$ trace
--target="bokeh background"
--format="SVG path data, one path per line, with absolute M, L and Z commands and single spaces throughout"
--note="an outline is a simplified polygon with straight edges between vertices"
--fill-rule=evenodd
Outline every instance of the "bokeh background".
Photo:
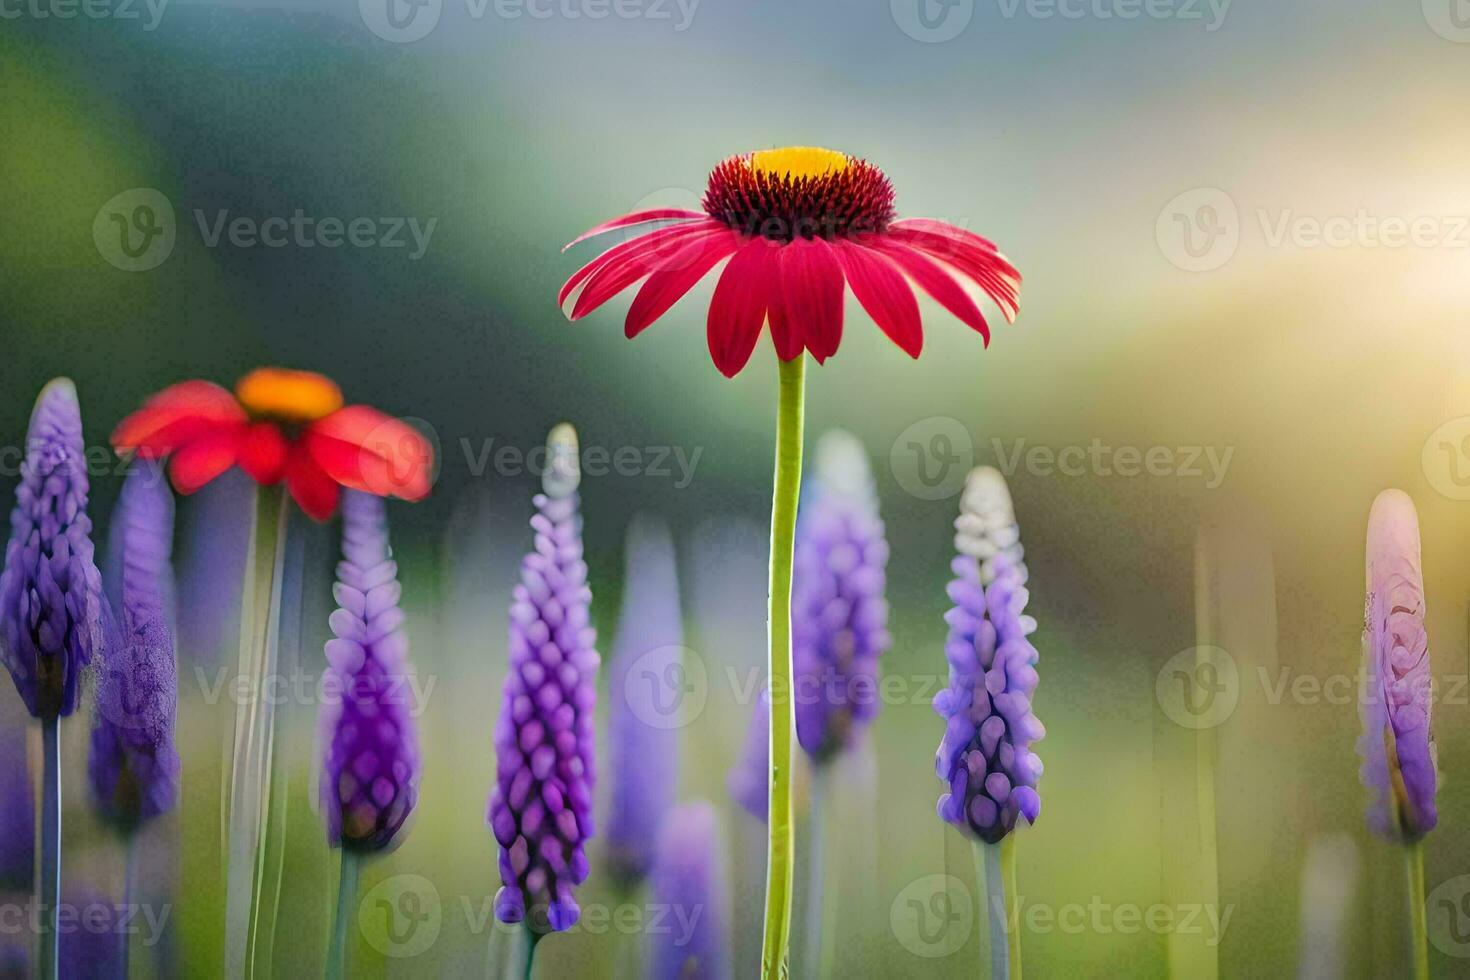
M 401 848 L 365 869 L 363 887 L 433 892 L 439 932 L 421 953 L 370 929 L 354 937 L 354 976 L 484 975 L 496 870 L 483 807 L 494 766 L 490 735 L 505 667 L 504 617 L 537 478 L 496 450 L 530 451 L 557 420 L 576 422 L 585 446 L 637 450 L 638 466 L 584 481 L 586 534 L 604 653 L 617 619 L 623 534 L 635 512 L 660 514 L 678 536 L 689 649 L 708 669 L 707 702 L 688 723 L 680 796 L 716 802 L 729 840 L 737 963 L 748 976 L 758 942 L 758 829 L 724 793 L 750 708 L 744 679 L 760 660 L 775 374 L 768 345 L 736 381 L 721 379 L 704 353 L 704 285 L 634 344 L 621 338 L 621 300 L 573 327 L 555 309 L 555 288 L 596 246 L 558 249 L 588 225 L 646 203 L 692 204 L 712 163 L 733 152 L 804 142 L 866 155 L 893 178 L 901 214 L 939 217 L 996 239 L 1026 275 L 1018 324 L 997 324 L 990 347 L 928 305 L 925 357 L 911 363 L 851 308 L 842 354 L 809 376 L 808 433 L 844 426 L 870 448 L 890 537 L 894 646 L 883 667 L 913 695 L 888 703 L 842 791 L 857 830 L 846 840 L 838 971 L 847 976 L 972 976 L 987 952 L 968 846 L 935 818 L 932 755 L 942 727 L 925 701 L 944 669 L 942 615 L 958 482 L 970 464 L 1007 464 L 1021 450 L 1109 449 L 1068 472 L 1024 454 L 1009 474 L 1027 550 L 1042 677 L 1036 710 L 1047 725 L 1042 820 L 1020 840 L 1020 890 L 1028 907 L 1193 910 L 1195 933 L 1106 913 L 1024 933 L 1025 968 L 1036 976 L 1163 975 L 1204 955 L 1225 977 L 1294 975 L 1307 921 L 1332 905 L 1301 879 L 1311 845 L 1330 839 L 1325 866 L 1348 880 L 1349 976 L 1403 973 L 1405 916 L 1399 855 L 1363 832 L 1354 699 L 1331 696 L 1358 666 L 1364 524 L 1375 492 L 1401 486 L 1420 508 L 1442 774 L 1441 825 L 1426 842 L 1436 977 L 1470 972 L 1470 820 L 1467 632 L 1470 592 L 1470 332 L 1470 140 L 1459 95 L 1470 80 L 1470 36 L 1455 0 L 1201 4 L 781 0 L 512 3 L 383 2 L 189 2 L 71 7 L 63 0 L 0 3 L 0 446 L 21 447 L 32 397 L 52 375 L 76 379 L 92 445 L 149 392 L 185 376 L 228 382 L 262 362 L 326 371 L 354 398 L 420 421 L 437 436 L 443 466 L 431 500 L 390 508 L 418 670 L 434 683 L 421 719 L 426 768 L 417 822 Z M 182 811 L 151 832 L 149 888 L 173 912 L 155 955 L 159 975 L 217 973 L 222 911 L 219 796 L 228 701 L 211 695 L 233 658 L 233 639 L 186 625 L 219 591 L 200 582 L 249 501 L 227 483 L 180 505 Z M 337 872 L 311 804 L 314 704 L 297 697 L 283 705 L 291 832 L 273 963 L 283 976 L 321 969 Z M 219 218 L 258 221 L 299 212 L 311 220 L 415 219 L 427 243 L 270 247 L 210 239 Z M 117 895 L 121 852 L 85 811 L 83 722 L 68 730 L 68 888 Z M 1224 649 L 1237 669 L 1236 706 L 1206 738 L 1176 723 L 1171 658 L 1204 642 Z M 297 554 L 304 595 L 288 656 L 308 678 L 321 672 L 334 531 L 302 525 Z M 542 944 L 543 976 L 609 977 L 616 942 L 585 930 Z M 172 230 L 129 258 L 108 215 L 129 213 L 143 193 Z M 1219 861 L 1201 857 L 1197 801 L 1214 790 Z M 102 461 L 94 474 L 94 515 L 104 528 L 121 472 Z M 583 903 L 619 902 L 595 870 Z M 1224 937 L 1209 949 L 1211 909 Z

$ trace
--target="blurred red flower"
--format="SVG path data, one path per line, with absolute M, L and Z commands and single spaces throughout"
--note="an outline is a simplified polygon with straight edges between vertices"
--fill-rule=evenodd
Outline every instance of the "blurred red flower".
M 273 485 L 283 481 L 303 512 L 316 520 L 326 520 L 335 512 L 341 487 L 410 500 L 426 497 L 432 480 L 433 451 L 428 440 L 409 424 L 365 405 L 344 406 L 341 391 L 329 378 L 310 372 L 261 367 L 240 379 L 233 394 L 214 383 L 194 379 L 173 385 L 150 397 L 143 407 L 122 421 L 111 436 L 116 452 L 169 460 L 168 473 L 177 492 L 191 494 L 236 464 L 260 485 Z

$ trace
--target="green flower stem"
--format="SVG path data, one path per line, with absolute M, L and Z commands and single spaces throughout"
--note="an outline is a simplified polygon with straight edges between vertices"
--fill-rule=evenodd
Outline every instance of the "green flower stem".
M 43 752 L 42 783 L 42 813 L 39 892 L 39 909 L 43 923 L 39 938 L 40 977 L 44 980 L 55 980 L 58 976 L 59 952 L 59 928 L 58 923 L 61 868 L 61 801 L 59 739 L 59 718 L 53 715 L 41 719 Z
M 794 720 L 790 611 L 795 524 L 797 515 L 802 462 L 805 355 L 780 363 L 780 372 L 770 556 L 768 621 L 769 634 L 770 760 L 767 875 L 764 934 L 761 975 L 766 980 L 787 977 L 793 889 L 794 851 L 791 779 Z
M 525 921 L 523 931 L 525 938 L 525 951 L 523 975 L 523 980 L 532 980 L 533 976 L 535 953 L 539 942 L 544 937 L 530 926 L 529 915 Z
M 340 857 L 340 873 L 332 940 L 328 955 L 326 974 L 327 980 L 341 980 L 346 974 L 344 970 L 349 926 L 356 901 L 361 860 L 356 852 L 343 847 Z
M 225 937 L 225 976 L 249 978 L 269 971 L 269 963 L 256 964 L 261 945 L 262 904 L 267 892 L 268 844 L 273 820 L 283 815 L 279 804 L 272 806 L 271 792 L 275 711 L 272 698 L 266 696 L 278 671 L 280 611 L 289 502 L 280 487 L 257 487 L 255 517 L 244 582 L 241 611 L 240 677 L 246 678 L 245 696 L 236 709 L 226 827 L 227 877 Z
M 1427 926 L 1425 900 L 1425 879 L 1422 840 L 1407 845 L 1405 855 L 1411 930 L 1411 938 L 1415 980 L 1428 980 L 1429 974 L 1427 944 Z
M 977 876 L 984 880 L 990 942 L 992 980 L 1022 980 L 1019 911 L 1015 866 L 1015 834 L 1008 834 L 998 845 L 986 844 L 978 841 L 974 844 Z

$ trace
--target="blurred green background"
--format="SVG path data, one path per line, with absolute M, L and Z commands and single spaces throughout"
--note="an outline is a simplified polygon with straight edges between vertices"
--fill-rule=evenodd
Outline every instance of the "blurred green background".
M 932 899 L 936 874 L 978 902 L 968 845 L 935 818 L 932 755 L 941 731 L 926 688 L 944 673 L 942 617 L 959 475 L 1026 449 L 1107 446 L 1110 461 L 1065 472 L 1035 456 L 1009 473 L 1027 550 L 1042 677 L 1036 710 L 1047 726 L 1042 820 L 1019 843 L 1024 905 L 1228 910 L 1220 976 L 1292 976 L 1303 948 L 1302 870 L 1309 845 L 1336 832 L 1355 840 L 1349 976 L 1402 974 L 1404 906 L 1398 854 L 1363 832 L 1353 702 L 1278 687 L 1283 678 L 1351 678 L 1359 661 L 1364 521 L 1376 491 L 1399 485 L 1420 507 L 1441 758 L 1441 826 L 1427 840 L 1428 887 L 1453 901 L 1470 890 L 1470 792 L 1458 773 L 1470 746 L 1466 690 L 1470 509 L 1466 487 L 1470 273 L 1470 140 L 1457 94 L 1470 79 L 1470 49 L 1445 4 L 1334 3 L 1162 5 L 1126 18 L 1127 1 L 1053 7 L 982 1 L 632 3 L 598 19 L 595 0 L 537 6 L 430 1 L 387 22 L 381 2 L 196 2 L 87 8 L 10 0 L 0 27 L 0 445 L 20 446 L 32 397 L 52 375 L 76 379 L 92 444 L 153 389 L 188 376 L 229 383 L 257 363 L 320 369 L 361 400 L 432 428 L 443 465 L 431 499 L 390 509 L 418 670 L 435 684 L 421 720 L 426 767 L 417 822 L 401 848 L 365 869 L 364 890 L 422 875 L 438 898 L 439 934 L 420 954 L 357 935 L 355 976 L 484 975 L 496 857 L 482 814 L 494 764 L 490 735 L 505 667 L 504 615 L 537 481 L 494 451 L 530 451 L 561 418 L 577 423 L 584 446 L 638 449 L 636 473 L 587 478 L 583 493 L 597 623 L 606 642 L 616 622 L 623 532 L 634 512 L 660 513 L 679 536 L 689 646 L 709 669 L 708 703 L 688 727 L 681 796 L 711 798 L 726 812 L 738 963 L 749 976 L 760 897 L 753 826 L 723 791 L 750 711 L 730 677 L 759 663 L 775 377 L 768 344 L 736 381 L 721 379 L 703 350 L 707 282 L 634 344 L 621 338 L 622 299 L 574 326 L 555 309 L 555 289 L 596 247 L 557 251 L 588 225 L 648 203 L 693 204 L 713 163 L 734 152 L 807 142 L 865 155 L 891 176 L 902 215 L 940 217 L 995 239 L 1025 274 L 1021 316 L 989 345 L 927 304 L 925 357 L 909 362 L 852 305 L 842 353 L 809 377 L 808 434 L 841 425 L 870 447 L 893 552 L 888 574 L 895 644 L 883 667 L 916 694 L 883 707 L 867 772 L 844 780 L 842 812 L 864 817 L 845 858 L 839 973 L 857 976 L 974 976 L 985 955 L 985 930 L 957 916 L 926 945 L 903 924 L 911 898 Z M 231 642 L 180 649 L 185 808 L 153 831 L 154 884 L 173 904 L 161 970 L 207 976 L 220 968 L 219 794 L 228 704 L 207 702 Z M 288 703 L 282 760 L 293 786 L 287 877 L 274 956 L 282 976 L 321 969 L 336 873 L 311 801 L 314 703 Z M 1081 929 L 1035 928 L 1022 937 L 1027 971 L 1039 976 L 1168 975 L 1170 948 L 1204 939 L 1089 917 Z M 1196 764 L 1204 741 L 1167 711 L 1171 657 L 1199 643 L 1222 646 L 1238 669 L 1238 705 L 1216 730 L 1214 779 Z M 421 250 L 405 228 L 402 247 L 210 244 L 220 215 L 260 222 L 299 211 L 312 219 L 434 222 Z M 121 858 L 82 806 L 85 724 L 69 725 L 70 876 L 116 893 Z M 320 672 L 335 543 L 330 529 L 302 527 L 299 669 Z M 142 188 L 168 202 L 173 245 L 131 259 L 109 235 Z M 542 976 L 609 977 L 615 942 L 584 930 L 542 945 Z M 1207 783 L 1218 807 L 1218 883 L 1203 886 L 1194 807 Z M 1429 954 L 1435 976 L 1466 976 L 1469 950 L 1441 920 Z M 205 547 L 199 499 L 181 504 L 180 556 Z M 94 477 L 94 515 L 103 526 L 121 478 L 111 469 Z M 664 448 L 694 462 L 690 478 L 651 469 Z M 595 869 L 583 904 L 618 902 Z M 1167 449 L 1151 472 L 1115 453 Z M 1391 223 L 1425 229 L 1407 243 Z

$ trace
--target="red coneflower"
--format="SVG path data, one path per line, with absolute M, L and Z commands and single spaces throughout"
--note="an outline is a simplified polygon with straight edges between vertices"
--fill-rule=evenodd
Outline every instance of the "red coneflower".
M 261 367 L 238 381 L 234 394 L 213 383 L 197 380 L 176 383 L 151 397 L 141 409 L 121 421 L 111 438 L 119 454 L 137 453 L 149 458 L 170 457 L 169 474 L 176 491 L 190 495 L 236 464 L 259 484 L 270 486 L 283 481 L 303 512 L 320 521 L 335 512 L 341 487 L 414 501 L 428 495 L 431 479 L 432 451 L 427 440 L 408 424 L 365 405 L 344 406 L 341 391 L 329 378 L 310 372 Z
M 712 170 L 700 212 L 674 208 L 639 210 L 594 227 L 570 244 L 613 230 L 657 222 L 673 222 L 611 248 L 576 272 L 560 290 L 560 304 L 575 296 L 567 316 L 575 322 L 636 282 L 644 280 L 626 316 L 625 333 L 631 339 L 657 319 L 719 263 L 727 259 L 708 311 L 708 343 L 715 366 L 731 378 L 747 364 L 763 326 L 767 321 L 778 357 L 789 362 L 806 350 L 820 363 L 837 352 L 842 333 L 844 283 L 885 334 L 915 359 L 923 346 L 921 317 L 911 282 L 989 341 L 988 325 L 969 290 L 972 286 L 995 302 L 1009 321 L 1016 315 L 1020 274 L 991 241 L 947 223 L 924 219 L 894 220 L 893 187 L 881 170 L 864 160 L 820 147 L 787 147 L 731 157 Z
M 730 157 L 711 172 L 701 212 L 670 208 L 641 210 L 596 226 L 571 244 L 609 231 L 660 222 L 664 225 L 611 248 L 576 272 L 561 289 L 559 301 L 576 321 L 634 283 L 643 282 L 627 313 L 625 333 L 631 338 L 641 332 L 721 262 L 725 262 L 708 309 L 708 345 L 716 368 L 729 378 L 744 369 L 767 322 L 778 359 L 779 375 L 767 619 L 769 642 L 768 864 L 762 963 L 764 980 L 787 976 L 794 849 L 791 783 L 793 730 L 791 616 L 793 545 L 803 453 L 805 352 L 821 363 L 839 350 L 846 287 L 885 334 L 912 357 L 919 357 L 924 336 L 913 283 L 988 340 L 988 327 L 970 289 L 994 300 L 1008 320 L 1016 315 L 1020 274 L 988 240 L 948 224 L 930 220 L 894 220 L 893 188 L 882 172 L 862 159 L 818 147 L 790 147 Z

